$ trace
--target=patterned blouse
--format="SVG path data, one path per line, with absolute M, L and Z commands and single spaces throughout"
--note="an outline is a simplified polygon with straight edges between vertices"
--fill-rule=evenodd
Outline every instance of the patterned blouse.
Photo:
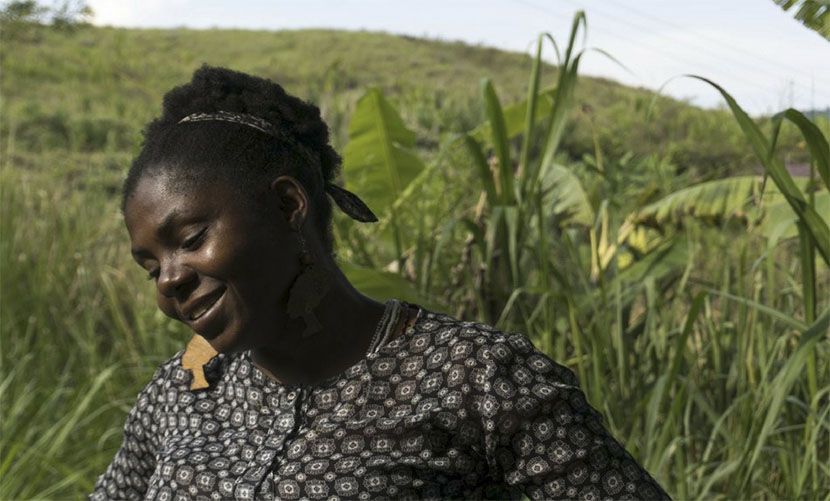
M 218 354 L 206 368 L 210 389 L 190 390 L 192 372 L 181 367 L 182 350 L 158 368 L 127 416 L 122 446 L 95 485 L 90 500 L 119 499 L 201 500 L 344 499 L 471 499 L 519 499 L 523 493 L 531 499 L 669 499 L 662 488 L 603 427 L 600 415 L 588 404 L 573 372 L 536 350 L 525 334 L 500 331 L 485 324 L 461 320 L 420 307 L 415 323 L 404 333 L 338 375 L 313 386 L 283 385 L 268 377 L 252 363 L 249 350 L 233 355 Z

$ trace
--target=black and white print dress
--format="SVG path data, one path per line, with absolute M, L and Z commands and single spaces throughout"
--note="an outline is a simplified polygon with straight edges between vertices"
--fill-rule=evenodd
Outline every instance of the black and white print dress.
M 317 499 L 518 499 L 523 494 L 532 499 L 668 499 L 659 485 L 603 427 L 600 415 L 588 404 L 573 372 L 536 350 L 525 334 L 500 331 L 485 324 L 464 321 L 422 308 L 411 328 L 339 375 L 313 386 L 286 386 L 268 377 L 253 364 L 248 351 L 232 355 L 219 354 L 208 367 L 209 389 L 190 390 L 191 372 L 180 367 L 183 350 L 161 365 L 139 395 L 125 422 L 123 442 L 111 463 L 98 478 L 90 499 L 226 500 Z

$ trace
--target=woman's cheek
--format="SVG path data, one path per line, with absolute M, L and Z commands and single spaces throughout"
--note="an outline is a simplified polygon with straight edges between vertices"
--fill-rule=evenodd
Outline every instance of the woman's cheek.
M 217 240 L 212 239 L 203 246 L 200 255 L 201 267 L 207 275 L 217 278 L 225 278 L 223 271 L 226 271 L 229 265 L 226 254 L 231 250 L 227 244 L 223 247 L 218 244 Z
M 157 305 L 160 310 L 167 316 L 175 320 L 183 321 L 179 317 L 172 300 L 164 295 L 160 292 L 157 292 Z

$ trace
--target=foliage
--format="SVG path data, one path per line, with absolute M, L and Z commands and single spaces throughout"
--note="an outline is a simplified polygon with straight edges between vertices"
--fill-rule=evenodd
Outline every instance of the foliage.
M 0 39 L 7 41 L 25 41 L 33 38 L 37 40 L 37 34 L 43 24 L 48 24 L 50 28 L 58 32 L 71 33 L 83 26 L 87 26 L 94 14 L 92 8 L 83 0 L 62 0 L 50 6 L 41 5 L 35 0 L 10 0 L 0 12 L 0 24 L 2 28 L 0 32 Z
M 344 181 L 361 196 L 377 181 L 391 187 L 370 203 L 381 222 L 363 226 L 336 212 L 335 229 L 342 268 L 359 289 L 379 299 L 395 295 L 465 318 L 527 333 L 539 347 L 577 373 L 589 400 L 607 418 L 606 425 L 677 499 L 820 498 L 830 491 L 830 340 L 830 271 L 821 256 L 821 221 L 826 221 L 826 121 L 810 120 L 794 111 L 751 121 L 732 100 L 727 110 L 703 111 L 663 98 L 647 120 L 648 93 L 577 76 L 583 53 L 577 44 L 585 17 L 577 15 L 557 68 L 543 64 L 540 56 L 552 37 L 540 35 L 533 60 L 480 48 L 372 34 L 312 31 L 274 33 L 90 28 L 72 36 L 47 30 L 36 39 L 2 45 L 4 112 L 0 118 L 0 312 L 0 499 L 82 498 L 118 447 L 125 415 L 144 381 L 189 338 L 187 331 L 156 310 L 151 289 L 129 257 L 128 239 L 118 212 L 117 189 L 137 143 L 140 124 L 156 113 L 162 91 L 181 81 L 203 60 L 269 76 L 320 104 L 345 157 Z M 811 177 L 787 180 L 781 165 L 794 160 L 811 162 Z M 488 72 L 495 77 L 470 90 L 468 83 Z M 406 54 L 409 65 L 400 65 L 394 54 Z
M 111 149 L 130 152 L 140 140 L 141 126 L 158 113 L 162 94 L 171 87 L 182 82 L 203 62 L 232 68 L 272 78 L 293 93 L 320 104 L 325 120 L 335 128 L 334 146 L 344 148 L 351 113 L 366 88 L 376 86 L 401 113 L 403 121 L 417 134 L 417 147 L 424 156 L 432 156 L 449 136 L 469 130 L 484 120 L 476 82 L 489 74 L 503 102 L 514 102 L 526 95 L 526 75 L 533 63 L 530 57 L 481 47 L 376 33 L 306 30 L 273 32 L 222 30 L 151 30 L 81 27 L 73 35 L 46 28 L 33 30 L 31 38 L 0 43 L 4 71 L 0 75 L 0 91 L 5 98 L 4 113 L 0 114 L 0 135 L 14 134 L 16 148 L 27 151 L 74 149 L 90 143 L 85 139 L 74 142 L 75 121 L 85 123 L 95 145 L 108 142 L 98 131 L 112 130 Z M 700 178 L 711 179 L 734 173 L 753 173 L 757 165 L 736 124 L 724 110 L 703 110 L 666 97 L 657 98 L 650 118 L 646 118 L 653 94 L 645 90 L 629 88 L 606 80 L 583 77 L 574 92 L 575 103 L 559 151 L 575 161 L 599 148 L 604 156 L 617 159 L 630 152 L 636 157 L 659 154 Z M 787 162 L 805 162 L 809 157 L 796 133 L 784 129 L 778 145 Z M 543 63 L 541 88 L 548 88 L 556 79 L 555 67 Z M 827 131 L 827 119 L 818 124 Z
M 773 118 L 773 140 L 768 139 L 724 90 L 720 89 L 773 184 L 758 176 L 740 176 L 677 187 L 655 202 L 637 206 L 650 198 L 641 189 L 662 190 L 652 174 L 665 169 L 649 166 L 642 172 L 620 169 L 597 153 L 583 162 L 599 180 L 582 182 L 575 165 L 554 163 L 572 103 L 578 65 L 583 54 L 573 46 L 585 17 L 577 14 L 553 90 L 539 91 L 541 48 L 547 36 L 540 36 L 527 99 L 504 110 L 491 82 L 485 79 L 480 87 L 487 122 L 445 146 L 451 153 L 459 142 L 467 149 L 472 176 L 481 188 L 473 215 L 445 214 L 444 230 L 466 233 L 462 261 L 452 268 L 462 287 L 422 286 L 425 296 L 440 291 L 461 316 L 472 316 L 505 328 L 532 332 L 538 345 L 559 357 L 568 354 L 593 400 L 605 402 L 626 424 L 624 437 L 638 437 L 649 466 L 662 472 L 679 498 L 768 496 L 790 498 L 817 495 L 830 485 L 822 452 L 827 450 L 828 383 L 827 330 L 830 319 L 827 279 L 820 289 L 817 277 L 827 278 L 827 268 L 818 269 L 814 254 L 824 255 L 827 220 L 814 205 L 828 193 L 809 179 L 792 180 L 774 148 L 784 117 L 798 125 L 822 180 L 828 156 L 826 140 L 818 127 L 793 109 Z M 727 255 L 737 232 L 763 229 L 766 201 L 780 214 L 782 202 L 788 205 L 797 227 L 802 309 L 800 318 L 769 305 L 777 303 L 772 269 L 762 285 L 750 276 L 734 284 L 743 294 L 732 293 L 730 265 L 708 264 L 691 246 L 711 251 L 719 244 Z M 385 259 L 407 259 L 412 270 L 430 269 L 421 259 L 435 260 L 427 239 L 421 234 L 408 243 L 415 251 Z M 721 270 L 724 286 L 687 285 L 699 266 Z M 764 338 L 784 325 L 802 341 L 784 352 L 784 337 Z M 731 310 L 729 301 L 742 306 L 741 330 L 721 318 Z M 670 305 L 682 312 L 676 330 L 660 308 Z M 745 239 L 735 256 L 744 261 L 755 239 Z M 766 305 L 745 291 L 760 285 L 766 292 Z M 391 248 L 375 241 L 371 255 L 382 255 Z M 784 235 L 779 229 L 775 240 L 768 241 L 768 257 Z M 711 381 L 727 377 L 726 390 L 711 388 Z M 788 400 L 804 413 L 785 412 Z M 617 399 L 610 405 L 607 393 L 613 386 Z M 690 430 L 704 428 L 708 434 L 697 438 Z M 760 324 L 765 326 L 761 339 L 752 334 Z M 708 359 L 701 367 L 695 356 Z M 513 152 L 519 143 L 518 162 Z
M 830 40 L 830 4 L 825 0 L 774 0 L 784 11 L 794 11 L 794 17 L 809 28 L 817 32 L 825 38 Z
M 40 5 L 34 0 L 14 0 L 7 3 L 0 13 L 0 18 L 4 23 L 25 22 L 35 23 L 41 21 L 44 15 L 48 12 L 48 8 Z
M 57 30 L 73 31 L 77 26 L 89 23 L 94 15 L 93 9 L 83 0 L 62 0 L 59 4 L 52 9 L 51 23 Z
M 375 210 L 388 214 L 391 219 L 397 254 L 402 252 L 400 231 L 396 223 L 394 202 L 401 197 L 406 188 L 424 169 L 423 162 L 411 151 L 415 144 L 415 134 L 405 126 L 397 112 L 389 103 L 378 89 L 370 89 L 358 102 L 349 127 L 349 141 L 344 152 L 344 176 L 349 180 L 350 186 L 360 193 L 368 205 Z

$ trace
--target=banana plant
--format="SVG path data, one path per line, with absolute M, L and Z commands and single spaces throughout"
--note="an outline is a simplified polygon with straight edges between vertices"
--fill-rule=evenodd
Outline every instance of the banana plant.
M 397 111 L 377 88 L 371 88 L 359 99 L 349 126 L 349 140 L 344 151 L 343 173 L 348 186 L 358 192 L 368 205 L 383 220 L 388 221 L 396 259 L 402 259 L 406 242 L 397 215 L 398 207 L 395 203 L 403 194 L 411 183 L 425 170 L 425 166 L 414 150 L 416 138 L 415 133 L 407 128 Z
M 826 187 L 830 190 L 830 151 L 827 140 L 818 128 L 797 110 L 789 109 L 776 116 L 774 120 L 775 125 L 772 137 L 768 139 L 758 126 L 737 103 L 732 96 L 717 84 L 703 77 L 689 75 L 711 85 L 722 95 L 767 174 L 774 182 L 798 217 L 799 221 L 815 248 L 827 264 L 830 265 L 830 228 L 827 217 L 819 214 L 802 191 L 798 187 L 780 159 L 775 154 L 775 146 L 780 125 L 784 119 L 792 121 L 799 128 L 808 144 L 814 165 Z
M 424 214 L 425 210 L 434 211 L 435 204 L 420 208 L 421 217 L 415 221 L 403 209 L 416 203 L 437 171 L 443 167 L 447 158 L 457 157 L 464 147 L 464 140 L 477 140 L 489 145 L 493 136 L 490 121 L 482 123 L 468 134 L 450 141 L 435 161 L 425 166 L 414 150 L 415 134 L 406 127 L 397 111 L 378 89 L 369 89 L 358 102 L 349 129 L 349 140 L 344 152 L 344 178 L 348 187 L 359 193 L 379 216 L 379 223 L 371 228 L 377 238 L 371 239 L 375 248 L 367 249 L 365 239 L 349 230 L 357 230 L 347 221 L 335 228 L 339 239 L 351 242 L 351 251 L 365 261 L 362 266 L 346 262 L 342 263 L 348 276 L 365 284 L 361 290 L 384 291 L 387 295 L 395 291 L 402 296 L 412 297 L 413 291 L 401 286 L 400 282 L 387 275 L 372 278 L 370 270 L 387 269 L 401 276 L 405 269 L 423 271 L 407 278 L 417 283 L 422 304 L 439 304 L 428 291 L 431 278 L 429 274 L 451 235 L 455 221 L 438 214 Z M 504 132 L 511 138 L 520 134 L 525 123 L 526 103 L 519 102 L 504 109 Z M 539 92 L 537 117 L 545 117 L 553 107 L 553 88 Z M 574 208 L 572 202 L 559 202 L 557 210 L 563 212 L 573 210 L 583 214 L 584 208 Z M 563 167 L 559 166 L 552 170 L 554 176 L 568 177 Z M 428 218 L 438 226 L 432 231 L 428 231 L 425 222 Z M 417 228 L 413 239 L 403 229 Z M 576 191 L 559 190 L 570 195 Z M 382 264 L 391 260 L 391 265 Z
M 621 235 L 623 240 L 641 237 L 644 228 L 653 228 L 662 233 L 681 228 L 690 217 L 704 224 L 718 227 L 727 221 L 738 221 L 750 231 L 756 231 L 768 240 L 771 246 L 782 240 L 796 237 L 797 215 L 774 184 L 767 182 L 766 176 L 737 176 L 701 183 L 675 191 L 656 201 L 642 207 L 629 214 L 626 219 L 628 231 Z M 830 192 L 819 187 L 810 192 L 818 214 L 830 214 Z M 809 177 L 793 177 L 794 184 L 802 190 L 807 190 L 814 184 Z
M 370 88 L 358 101 L 349 126 L 349 140 L 344 151 L 344 176 L 347 186 L 360 194 L 367 204 L 380 218 L 379 230 L 387 237 L 380 236 L 374 240 L 382 246 L 391 242 L 392 252 L 381 250 L 381 254 L 393 256 L 393 271 L 375 266 L 362 266 L 345 261 L 340 264 L 345 273 L 359 289 L 376 298 L 399 297 L 424 305 L 437 307 L 437 303 L 423 295 L 399 273 L 404 265 L 405 249 L 408 245 L 399 215 L 400 202 L 405 195 L 411 192 L 414 181 L 426 172 L 425 165 L 414 150 L 415 142 L 415 133 L 406 127 L 399 114 L 378 89 Z M 364 239 L 357 236 L 355 246 L 365 256 L 376 254 L 366 249 Z

